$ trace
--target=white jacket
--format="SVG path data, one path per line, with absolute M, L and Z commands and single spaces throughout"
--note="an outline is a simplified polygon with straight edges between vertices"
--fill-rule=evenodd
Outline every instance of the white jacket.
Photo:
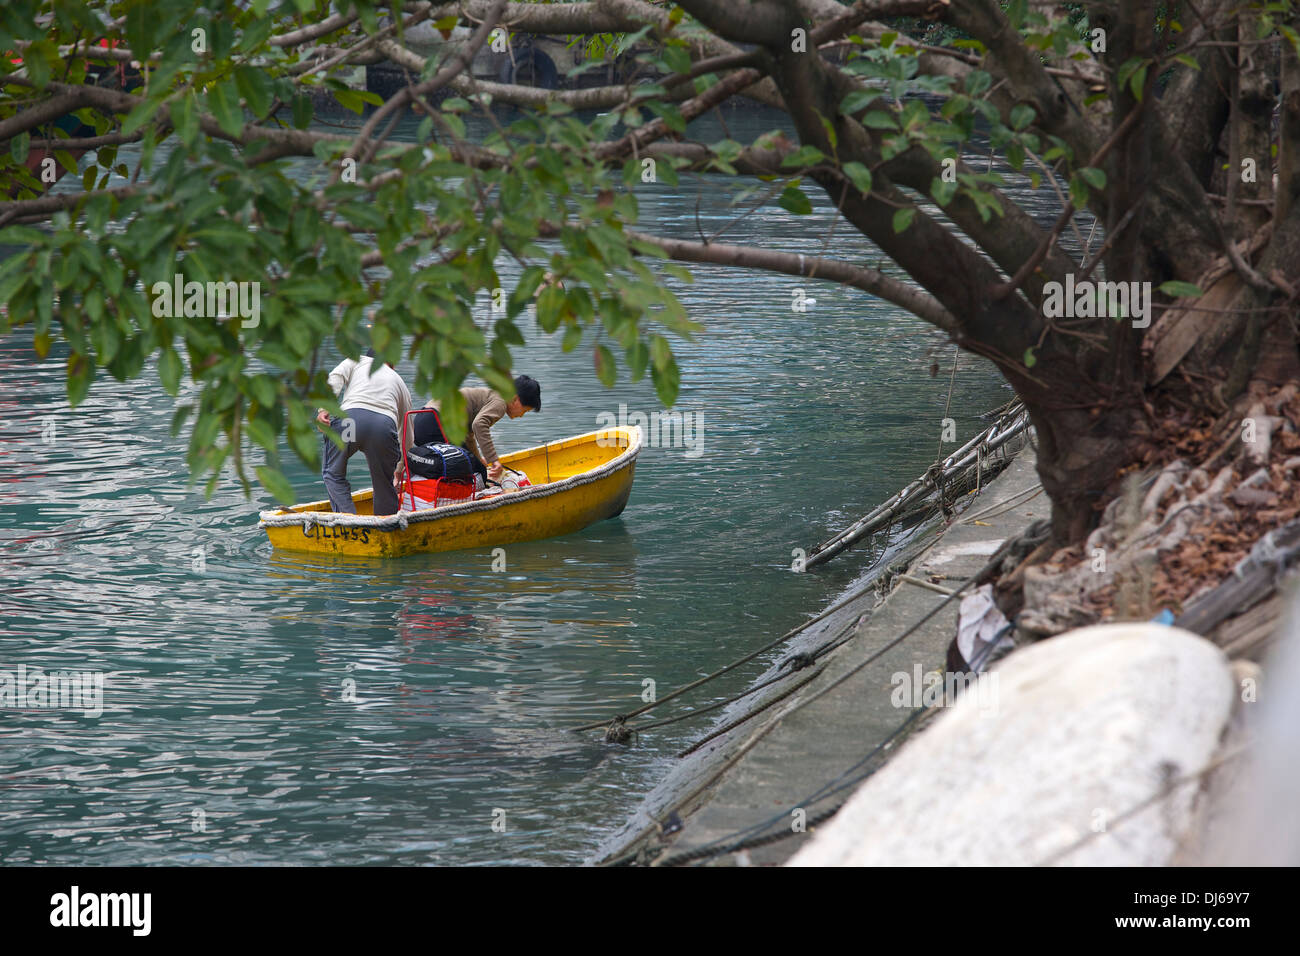
M 340 398 L 340 405 L 346 411 L 352 408 L 363 408 L 388 416 L 399 429 L 413 403 L 410 392 L 399 374 L 386 364 L 374 369 L 372 357 L 364 356 L 359 360 L 346 359 L 332 370 L 328 378 L 329 385 Z M 407 447 L 413 443 L 412 426 L 407 425 Z

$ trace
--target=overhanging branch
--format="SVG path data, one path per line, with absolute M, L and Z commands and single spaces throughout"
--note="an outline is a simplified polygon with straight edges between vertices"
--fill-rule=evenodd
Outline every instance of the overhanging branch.
M 839 260 L 719 243 L 702 243 L 661 237 L 633 230 L 624 230 L 627 237 L 659 246 L 673 259 L 687 262 L 715 264 L 767 270 L 803 278 L 828 280 L 855 287 L 894 304 L 954 335 L 959 332 L 956 319 L 933 297 L 905 283 L 874 270 Z

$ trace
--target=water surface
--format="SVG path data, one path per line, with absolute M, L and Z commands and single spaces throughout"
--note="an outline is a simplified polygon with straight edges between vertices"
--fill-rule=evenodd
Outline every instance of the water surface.
M 674 285 L 704 334 L 676 348 L 683 372 L 679 410 L 702 416 L 701 449 L 647 447 L 624 515 L 563 538 L 508 546 L 505 571 L 494 572 L 489 549 L 388 560 L 326 559 L 271 550 L 255 517 L 271 500 L 259 490 L 251 501 L 229 480 L 209 499 L 188 487 L 184 440 L 167 433 L 174 406 L 152 371 L 126 385 L 100 379 L 75 412 L 65 406 L 63 353 L 38 361 L 21 334 L 0 338 L 0 668 L 92 669 L 105 675 L 104 713 L 0 709 L 0 862 L 73 864 L 278 863 L 576 863 L 621 822 L 684 745 L 707 729 L 708 717 L 641 735 L 631 748 L 565 729 L 636 706 L 648 679 L 661 695 L 750 651 L 825 606 L 863 572 L 865 554 L 854 551 L 813 574 L 791 574 L 792 549 L 812 547 L 923 471 L 937 452 L 954 350 L 939 333 L 862 292 L 770 274 L 699 266 L 694 285 Z M 500 423 L 493 433 L 503 452 L 591 430 L 600 412 L 659 409 L 648 381 L 603 389 L 592 371 L 589 343 L 570 354 L 528 322 L 516 369 L 542 382 L 545 413 Z M 735 214 L 715 179 L 639 187 L 643 229 L 683 237 L 716 228 Z M 817 215 L 800 218 L 767 206 L 743 219 L 723 239 L 812 255 L 822 251 L 831 212 L 821 193 L 811 193 Z M 987 364 L 966 355 L 957 370 L 949 410 L 961 442 L 983 426 L 977 415 L 1010 397 Z M 731 695 L 768 663 L 763 659 L 686 699 L 694 707 Z M 879 254 L 841 223 L 829 254 L 874 264 Z M 302 500 L 325 497 L 319 478 L 286 453 L 294 489 Z M 738 139 L 779 125 L 775 114 L 727 117 Z M 794 287 L 818 299 L 810 313 L 792 312 Z M 355 487 L 369 484 L 360 455 L 350 469 Z

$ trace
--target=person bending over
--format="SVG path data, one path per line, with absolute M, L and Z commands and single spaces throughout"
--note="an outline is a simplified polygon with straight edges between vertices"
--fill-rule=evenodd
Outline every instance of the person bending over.
M 516 394 L 508 402 L 498 393 L 487 387 L 462 387 L 460 391 L 465 401 L 467 413 L 466 437 L 462 447 L 468 451 L 476 472 L 486 479 L 499 481 L 504 469 L 499 459 L 491 434 L 491 429 L 504 415 L 514 420 L 530 411 L 540 412 L 540 386 L 533 378 L 522 374 L 514 380 Z M 414 416 L 414 445 L 448 441 L 438 425 L 437 416 L 424 414 Z M 405 475 L 399 462 L 396 484 L 400 485 Z M 437 409 L 441 413 L 440 403 L 430 401 L 426 406 Z
M 345 359 L 329 374 L 329 384 L 339 397 L 345 418 L 333 418 L 323 409 L 318 410 L 317 421 L 346 438 L 351 437 L 341 451 L 328 436 L 323 436 L 324 447 L 322 475 L 333 511 L 356 514 L 347 476 L 347 462 L 359 450 L 365 455 L 373 485 L 373 514 L 378 515 L 396 514 L 400 509 L 400 502 L 393 482 L 402 456 L 398 430 L 412 404 L 410 392 L 399 374 L 388 364 L 375 362 L 373 349 L 359 360 Z M 407 425 L 408 445 L 413 430 Z

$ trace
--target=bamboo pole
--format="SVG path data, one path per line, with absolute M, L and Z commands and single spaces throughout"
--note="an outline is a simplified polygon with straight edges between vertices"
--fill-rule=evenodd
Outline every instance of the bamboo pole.
M 985 453 L 999 448 L 1028 428 L 1028 416 L 1023 406 L 1017 401 L 994 423 L 933 467 L 852 525 L 812 550 L 805 561 L 805 569 L 825 563 L 864 537 L 889 523 L 918 499 L 932 493 L 938 485 L 938 477 L 942 476 L 945 484 L 955 480 L 973 464 L 983 468 L 982 460 Z

